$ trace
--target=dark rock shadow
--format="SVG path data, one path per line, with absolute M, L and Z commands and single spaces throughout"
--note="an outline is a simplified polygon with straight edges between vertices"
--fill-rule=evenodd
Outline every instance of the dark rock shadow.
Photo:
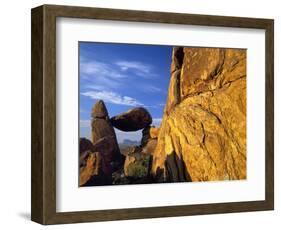
M 169 182 L 190 182 L 192 181 L 184 162 L 178 156 L 174 151 L 172 154 L 167 155 L 165 162 L 166 172 L 166 181 Z

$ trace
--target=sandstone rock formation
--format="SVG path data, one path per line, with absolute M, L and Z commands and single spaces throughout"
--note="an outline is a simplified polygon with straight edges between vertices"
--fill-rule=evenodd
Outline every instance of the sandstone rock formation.
M 86 152 L 88 152 L 87 156 L 88 156 L 85 163 L 85 166 L 80 168 L 80 175 L 79 184 L 80 186 L 86 184 L 92 176 L 96 176 L 100 173 L 102 165 L 101 160 L 101 154 L 98 152 L 93 153 L 89 151 Z
M 158 142 L 153 157 L 152 173 L 155 178 L 159 178 L 159 172 L 163 181 L 202 181 L 225 180 L 246 179 L 246 50 L 240 49 L 194 48 L 187 48 L 178 47 L 173 50 L 171 69 L 171 76 L 168 95 L 163 118 L 158 136 Z
M 95 144 L 91 144 L 91 146 L 89 146 L 89 148 L 82 152 L 80 152 L 80 167 L 84 166 L 85 165 L 90 153 L 98 152 L 102 155 L 103 159 L 102 171 L 106 174 L 108 174 L 108 175 L 112 173 L 112 161 L 116 160 L 116 156 L 114 143 L 115 139 L 113 136 L 107 136 L 98 140 Z M 84 143 L 86 138 L 80 138 L 80 142 Z
M 153 139 L 149 139 L 146 144 L 142 147 L 142 153 L 147 154 L 153 155 L 154 152 L 157 145 L 157 139 L 155 138 L 151 138 Z
M 157 140 L 159 132 L 159 128 L 153 126 L 149 129 L 149 133 L 150 137 L 151 138 L 155 139 L 156 138 Z
M 92 115 L 91 113 L 92 119 L 91 123 L 92 131 L 92 142 L 95 144 L 103 138 L 107 138 L 107 143 L 104 147 L 108 148 L 111 150 L 107 152 L 106 158 L 110 161 L 120 161 L 121 156 L 114 129 L 111 124 L 108 114 L 107 110 L 103 101 L 99 100 L 100 101 L 97 101 L 92 110 Z
M 144 128 L 142 132 L 142 137 L 141 141 L 142 151 L 143 153 L 153 155 L 155 149 L 157 144 L 157 140 L 159 131 L 159 128 L 153 126 L 149 126 L 145 128 Z
M 111 184 L 111 174 L 106 174 L 103 169 L 104 160 L 103 155 L 98 152 L 91 153 L 93 152 L 88 151 L 88 157 L 87 157 L 85 166 L 80 168 L 79 185 L 81 186 L 104 185 Z
M 92 107 L 92 111 L 91 115 L 93 118 L 97 118 L 106 119 L 108 120 L 109 116 L 108 117 L 108 112 L 104 103 L 102 100 L 98 100 L 95 104 L 93 108 Z
M 159 128 L 152 126 L 148 126 L 146 127 L 142 130 L 142 134 L 141 145 L 144 146 L 145 146 L 147 142 L 151 139 L 156 139 L 158 138 Z
M 88 150 L 89 150 L 93 149 L 93 145 L 91 141 L 86 138 L 80 138 L 79 143 L 79 154 L 81 157 L 81 154 L 87 151 Z
M 140 130 L 150 125 L 152 121 L 151 115 L 149 113 L 145 108 L 141 107 L 137 107 L 126 112 L 113 117 L 110 120 L 113 126 L 118 129 L 124 131 L 135 131 Z
M 107 184 L 111 184 L 112 176 L 112 164 L 114 147 L 112 144 L 114 140 L 114 136 L 109 136 L 100 139 L 94 144 L 85 138 L 80 138 L 80 152 L 79 165 L 80 169 L 79 180 L 79 185 L 82 186 L 103 185 Z M 87 145 L 84 144 L 87 143 Z

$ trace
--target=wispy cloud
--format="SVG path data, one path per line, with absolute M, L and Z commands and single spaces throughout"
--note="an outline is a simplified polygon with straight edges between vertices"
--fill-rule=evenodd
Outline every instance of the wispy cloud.
M 155 86 L 151 85 L 147 85 L 143 87 L 143 90 L 147 92 L 158 93 L 156 92 L 161 92 L 163 91 L 159 88 Z
M 148 105 L 145 106 L 148 108 L 152 108 L 157 109 L 161 107 L 164 107 L 166 105 L 162 103 L 158 103 L 160 104 Z
M 118 67 L 119 66 L 121 70 L 126 71 L 131 69 L 141 71 L 139 72 L 149 73 L 151 72 L 151 68 L 150 65 L 145 64 L 140 62 L 134 61 L 119 61 L 115 63 Z
M 125 72 L 130 71 L 134 73 L 134 74 L 142 77 L 146 77 L 148 78 L 156 75 L 153 71 L 153 70 L 152 66 L 146 63 L 135 61 L 128 61 L 122 60 L 124 61 L 118 61 L 114 63 L 121 69 L 121 71 Z
M 88 59 L 82 56 L 80 58 L 80 69 L 81 85 L 80 87 L 84 89 L 102 90 L 106 90 L 119 89 L 123 84 L 124 83 L 123 79 L 126 79 L 128 76 L 123 72 L 119 70 L 117 66 L 109 62 L 104 62 L 92 59 Z
M 94 60 L 90 60 L 90 61 L 83 58 L 81 62 L 80 60 L 80 70 L 81 74 L 87 75 L 91 75 L 93 77 L 98 77 L 100 76 L 112 78 L 116 79 L 117 78 L 123 78 L 128 77 L 123 73 L 119 72 L 121 71 L 116 70 L 112 64 Z
M 142 62 L 134 61 L 128 61 L 124 60 L 115 62 L 116 61 L 102 61 L 93 59 L 89 59 L 81 55 L 80 60 L 80 76 L 83 81 L 82 87 L 85 89 L 102 90 L 108 91 L 114 89 L 118 89 L 125 86 L 128 78 L 140 76 L 146 78 L 152 77 L 156 75 L 152 70 L 152 66 L 148 64 Z M 159 90 L 155 88 L 151 87 L 147 87 L 147 91 L 152 92 L 159 92 Z
M 95 99 L 104 100 L 105 102 L 119 105 L 134 106 L 144 106 L 144 104 L 143 104 L 134 98 L 127 96 L 123 96 L 117 93 L 110 91 L 87 91 L 89 92 L 85 92 L 81 93 L 81 95 L 89 97 L 92 99 Z

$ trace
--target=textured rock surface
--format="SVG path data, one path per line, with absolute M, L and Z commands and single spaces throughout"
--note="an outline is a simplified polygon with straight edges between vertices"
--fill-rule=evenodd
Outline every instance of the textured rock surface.
M 126 112 L 113 117 L 110 119 L 113 126 L 118 129 L 124 131 L 135 131 L 140 130 L 150 125 L 152 121 L 151 115 L 149 113 L 146 109 L 141 107 L 137 107 Z
M 142 130 L 142 134 L 141 145 L 144 149 L 147 146 L 146 150 L 148 147 L 151 151 L 151 147 L 155 142 L 157 143 L 158 134 L 159 132 L 159 128 L 152 126 L 148 126 Z M 153 151 L 149 153 L 152 154 L 154 150 Z
M 88 157 L 87 157 L 85 166 L 80 168 L 79 185 L 82 186 L 102 185 L 111 184 L 111 174 L 105 174 L 103 170 L 103 166 L 104 160 L 102 156 L 103 155 L 98 152 L 89 152 Z
M 149 132 L 150 138 L 154 138 L 153 139 L 158 137 L 159 129 L 160 128 L 155 127 L 151 127 L 149 130 Z
M 91 116 L 94 118 L 99 118 L 108 119 L 108 112 L 104 103 L 102 100 L 98 100 L 94 106 L 92 110 Z
M 80 168 L 80 176 L 79 185 L 81 186 L 85 184 L 92 176 L 97 176 L 101 170 L 101 157 L 100 153 L 97 152 L 93 153 L 89 151 L 88 152 L 85 166 Z
M 111 166 L 113 161 L 116 160 L 116 155 L 114 143 L 115 140 L 113 136 L 108 136 L 100 139 L 88 149 L 80 154 L 80 167 L 84 166 L 88 157 L 89 153 L 98 152 L 102 155 L 103 159 L 103 164 L 102 171 L 106 174 L 111 174 L 112 172 L 112 166 Z
M 103 147 L 105 148 L 109 148 L 111 150 L 106 152 L 106 159 L 109 161 L 119 161 L 121 157 L 121 156 L 114 129 L 111 124 L 110 120 L 109 119 L 107 110 L 103 101 L 99 100 L 100 101 L 97 101 L 92 110 L 92 119 L 91 123 L 92 131 L 92 140 L 93 144 L 95 144 L 103 138 L 107 138 L 106 142 Z
M 246 51 L 238 49 L 192 48 L 186 48 L 176 47 L 173 52 L 171 70 L 171 76 L 167 101 L 164 114 L 159 133 L 157 146 L 154 152 L 153 158 L 152 173 L 155 177 L 159 177 L 159 172 L 163 174 L 164 181 L 204 181 L 221 180 L 246 179 Z
M 91 141 L 86 138 L 80 138 L 79 143 L 79 153 L 80 155 L 86 151 L 89 150 L 93 149 L 93 145 Z
M 142 151 L 144 154 L 148 154 L 153 155 L 154 152 L 157 145 L 157 139 L 149 139 L 146 144 L 142 147 Z
M 129 176 L 128 171 L 128 167 L 129 165 L 134 163 L 136 162 L 136 158 L 135 155 L 131 154 L 128 154 L 126 157 L 124 164 L 124 174 L 125 176 Z
M 84 186 L 101 185 L 110 184 L 113 170 L 112 165 L 115 156 L 114 153 L 115 149 L 113 144 L 114 138 L 113 136 L 108 136 L 98 140 L 95 144 L 88 145 L 89 148 L 84 151 L 80 153 L 79 165 L 80 169 L 80 178 L 79 185 Z M 85 143 L 84 138 L 80 138 L 80 143 Z M 87 140 L 87 144 L 89 144 L 89 140 Z

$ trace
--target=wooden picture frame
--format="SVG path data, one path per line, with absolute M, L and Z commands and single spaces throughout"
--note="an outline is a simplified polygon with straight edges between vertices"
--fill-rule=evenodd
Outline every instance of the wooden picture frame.
M 31 220 L 43 224 L 57 224 L 83 222 L 134 219 L 209 214 L 238 212 L 268 210 L 274 210 L 274 73 L 274 21 L 270 19 L 247 18 L 203 15 L 138 11 L 82 7 L 49 5 L 45 5 L 32 9 L 32 123 L 32 190 Z M 56 21 L 56 17 L 64 17 L 139 22 L 162 23 L 226 27 L 248 28 L 263 29 L 266 35 L 265 53 L 266 97 L 266 130 L 265 141 L 266 145 L 265 154 L 266 161 L 265 170 L 265 201 L 259 201 L 205 204 L 123 209 L 92 211 L 66 212 L 56 212 Z

